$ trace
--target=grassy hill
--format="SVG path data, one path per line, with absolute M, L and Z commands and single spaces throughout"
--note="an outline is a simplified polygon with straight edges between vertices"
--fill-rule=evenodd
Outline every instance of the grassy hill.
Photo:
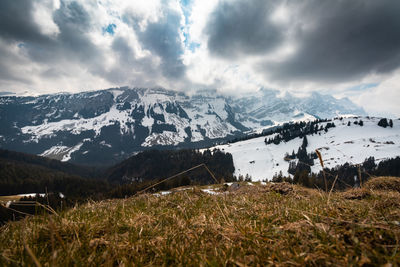
M 144 194 L 126 199 L 91 202 L 57 214 L 37 216 L 10 223 L 0 228 L 0 265 L 47 265 L 51 266 L 82 265 L 96 266 L 165 265 L 206 265 L 217 266 L 224 265 L 235 266 L 275 264 L 280 265 L 377 265 L 400 262 L 399 244 L 400 236 L 400 194 L 396 178 L 380 178 L 386 182 L 382 187 L 379 180 L 370 180 L 363 189 L 354 189 L 344 192 L 327 193 L 284 183 L 251 184 L 243 183 L 240 187 L 216 185 L 212 194 L 205 192 L 204 187 L 193 187 L 163 195 Z

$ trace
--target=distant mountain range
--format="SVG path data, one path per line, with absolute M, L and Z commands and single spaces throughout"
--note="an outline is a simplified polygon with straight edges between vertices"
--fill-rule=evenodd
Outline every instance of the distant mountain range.
M 0 148 L 41 155 L 60 160 L 91 165 L 110 165 L 138 152 L 151 148 L 172 148 L 179 147 L 186 148 L 203 147 L 253 131 L 257 131 L 286 121 L 297 120 L 308 120 L 316 118 L 329 118 L 343 114 L 366 115 L 364 110 L 347 99 L 337 99 L 331 96 L 314 93 L 308 97 L 302 98 L 287 94 L 281 98 L 278 91 L 262 89 L 256 93 L 240 97 L 227 97 L 210 90 L 199 91 L 193 95 L 162 89 L 130 88 L 125 87 L 75 94 L 57 94 L 32 97 L 4 96 L 0 98 Z

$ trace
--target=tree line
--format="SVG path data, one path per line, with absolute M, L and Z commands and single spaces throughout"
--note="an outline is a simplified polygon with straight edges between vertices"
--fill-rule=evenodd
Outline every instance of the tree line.
M 358 187 L 363 183 L 375 176 L 393 176 L 400 177 L 400 157 L 380 161 L 377 165 L 374 157 L 369 157 L 362 163 L 358 165 L 355 165 L 348 163 L 331 168 L 324 168 L 327 181 L 327 187 L 331 188 L 337 175 L 338 178 L 334 186 L 334 189 L 338 190 L 342 190 L 353 187 Z M 301 185 L 307 187 L 325 189 L 324 175 L 323 171 L 320 171 L 316 174 L 304 169 L 298 168 L 292 177 L 286 177 L 281 173 L 274 175 L 272 182 L 287 182 Z
M 284 124 L 283 127 L 278 129 L 273 132 L 274 137 L 267 138 L 266 137 L 264 141 L 266 145 L 270 144 L 274 144 L 278 145 L 281 141 L 287 142 L 296 138 L 302 138 L 308 135 L 317 134 L 321 131 L 328 132 L 328 129 L 335 127 L 334 122 L 329 122 L 326 120 L 314 120 L 316 121 L 302 122 L 298 122 L 294 123 Z M 328 122 L 325 126 L 318 124 L 322 122 Z

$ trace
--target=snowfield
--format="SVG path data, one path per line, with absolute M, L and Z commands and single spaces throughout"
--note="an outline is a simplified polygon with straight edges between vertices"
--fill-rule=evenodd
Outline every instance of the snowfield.
M 75 146 L 71 147 L 63 146 L 54 146 L 49 149 L 45 151 L 41 154 L 39 155 L 42 156 L 57 159 L 63 162 L 69 161 L 71 158 L 71 154 L 74 152 L 79 150 L 83 144 L 84 143 L 80 143 Z
M 327 133 L 321 131 L 317 134 L 307 136 L 308 141 L 307 152 L 309 153 L 317 149 L 320 151 L 324 160 L 325 167 L 331 168 L 348 162 L 354 164 L 362 163 L 367 158 L 373 156 L 378 162 L 384 159 L 392 158 L 400 155 L 400 120 L 393 120 L 393 128 L 388 127 L 384 128 L 377 125 L 380 118 L 373 118 L 363 117 L 357 118 L 351 117 L 341 120 L 337 119 L 333 120 L 336 126 L 335 128 L 330 128 Z M 235 168 L 235 176 L 250 174 L 253 181 L 266 180 L 271 180 L 273 176 L 281 171 L 285 175 L 289 175 L 287 171 L 289 166 L 289 162 L 284 160 L 285 153 L 297 152 L 302 143 L 302 138 L 297 138 L 284 143 L 283 141 L 278 145 L 272 144 L 266 145 L 263 141 L 271 136 L 266 136 L 230 144 L 222 145 L 211 148 L 217 148 L 232 154 Z M 311 172 L 318 172 L 322 169 L 318 160 L 314 160 L 314 165 Z M 364 122 L 364 126 L 355 125 L 353 121 L 359 121 L 361 118 Z M 352 126 L 346 126 L 350 120 Z M 322 126 L 327 123 L 321 123 Z

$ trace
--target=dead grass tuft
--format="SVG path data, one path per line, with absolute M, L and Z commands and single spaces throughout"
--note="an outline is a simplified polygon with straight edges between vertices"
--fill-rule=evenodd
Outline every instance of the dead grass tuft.
M 350 189 L 342 193 L 343 198 L 351 200 L 359 200 L 367 198 L 371 196 L 370 190 L 369 190 L 365 188 L 353 188 L 355 189 Z
M 289 194 L 294 192 L 294 186 L 291 184 L 285 182 L 283 183 L 268 183 L 266 186 L 268 189 L 280 194 L 285 195 Z
M 377 177 L 371 179 L 365 183 L 365 187 L 370 189 L 372 190 L 376 190 L 395 191 L 400 192 L 400 177 Z

